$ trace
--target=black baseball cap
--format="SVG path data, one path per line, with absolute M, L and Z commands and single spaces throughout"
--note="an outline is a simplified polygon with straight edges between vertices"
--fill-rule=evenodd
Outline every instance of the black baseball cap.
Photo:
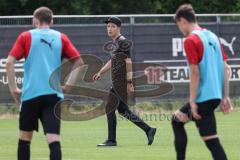
M 103 21 L 107 24 L 110 22 L 115 24 L 119 27 L 121 27 L 121 23 L 122 23 L 120 18 L 113 16 L 115 17 L 109 17 L 107 20 Z

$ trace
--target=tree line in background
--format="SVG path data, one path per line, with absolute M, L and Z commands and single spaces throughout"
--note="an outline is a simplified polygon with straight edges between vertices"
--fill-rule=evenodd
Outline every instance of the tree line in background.
M 170 14 L 174 13 L 178 6 L 184 3 L 191 3 L 194 7 L 197 13 L 240 13 L 240 0 L 0 0 L 0 15 L 31 15 L 35 9 L 41 6 L 47 6 L 53 10 L 54 14 L 59 15 L 92 15 L 125 14 Z

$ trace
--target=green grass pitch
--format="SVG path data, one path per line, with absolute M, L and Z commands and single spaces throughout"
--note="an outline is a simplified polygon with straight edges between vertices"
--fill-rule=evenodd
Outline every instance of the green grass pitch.
M 62 144 L 63 160 L 162 160 L 175 160 L 175 153 L 173 143 L 173 137 L 170 122 L 166 120 L 146 121 L 153 126 L 157 127 L 158 129 L 153 146 L 147 146 L 147 140 L 145 134 L 131 123 L 123 119 L 118 117 L 117 137 L 118 143 L 118 147 L 108 148 L 97 148 L 96 145 L 105 140 L 107 132 L 106 117 L 101 117 L 90 121 L 76 122 L 63 122 L 61 131 L 62 133 Z M 217 113 L 218 127 L 218 132 L 226 152 L 230 160 L 240 160 L 240 112 L 235 112 L 225 116 L 220 113 Z M 16 159 L 18 128 L 18 122 L 17 118 L 0 119 L 0 160 L 12 160 Z M 186 127 L 188 135 L 188 143 L 187 160 L 211 160 L 210 154 L 206 148 L 204 143 L 201 141 L 194 123 L 188 123 Z M 35 134 L 31 146 L 31 156 L 32 160 L 49 160 L 48 156 L 49 152 L 42 129 L 40 127 L 40 132 Z

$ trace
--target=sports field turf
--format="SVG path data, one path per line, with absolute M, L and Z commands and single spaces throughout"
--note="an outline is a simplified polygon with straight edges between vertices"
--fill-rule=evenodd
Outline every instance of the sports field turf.
M 167 120 L 147 121 L 153 126 L 157 127 L 158 129 L 154 144 L 151 146 L 146 146 L 147 142 L 145 134 L 139 129 L 129 122 L 123 119 L 118 117 L 118 123 L 117 134 L 119 146 L 114 148 L 97 148 L 96 145 L 106 139 L 106 117 L 101 117 L 90 121 L 78 122 L 62 122 L 62 140 L 63 160 L 175 160 L 175 153 L 173 145 L 173 137 L 170 122 Z M 218 125 L 218 131 L 222 141 L 222 143 L 230 160 L 240 160 L 240 112 L 236 112 L 226 116 L 222 115 L 221 113 L 217 113 Z M 18 131 L 18 122 L 16 118 L 0 119 L 0 160 L 15 160 L 16 158 L 17 139 Z M 194 123 L 190 123 L 187 125 L 188 137 L 188 145 L 187 160 L 211 160 L 210 155 L 204 144 L 199 137 L 196 129 Z M 32 143 L 31 154 L 32 160 L 48 160 L 48 156 L 49 152 L 42 129 L 40 127 L 40 132 L 34 135 L 34 138 Z

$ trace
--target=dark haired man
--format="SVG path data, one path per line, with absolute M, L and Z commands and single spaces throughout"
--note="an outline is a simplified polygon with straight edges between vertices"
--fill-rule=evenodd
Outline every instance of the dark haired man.
M 201 136 L 207 147 L 211 153 L 214 160 L 227 160 L 227 157 L 217 135 L 216 122 L 214 111 L 221 102 L 222 104 L 221 109 L 223 113 L 228 113 L 232 107 L 229 95 L 229 71 L 227 63 L 226 64 L 227 57 L 221 45 L 217 36 L 209 30 L 201 28 L 198 24 L 196 19 L 194 10 L 190 4 L 183 4 L 177 10 L 175 16 L 175 21 L 179 29 L 186 37 L 184 45 L 190 69 L 190 94 L 189 103 L 186 104 L 181 108 L 175 112 L 172 121 L 172 126 L 175 138 L 175 147 L 177 155 L 177 160 L 185 160 L 187 141 L 187 136 L 184 128 L 184 124 L 191 119 L 195 122 Z

